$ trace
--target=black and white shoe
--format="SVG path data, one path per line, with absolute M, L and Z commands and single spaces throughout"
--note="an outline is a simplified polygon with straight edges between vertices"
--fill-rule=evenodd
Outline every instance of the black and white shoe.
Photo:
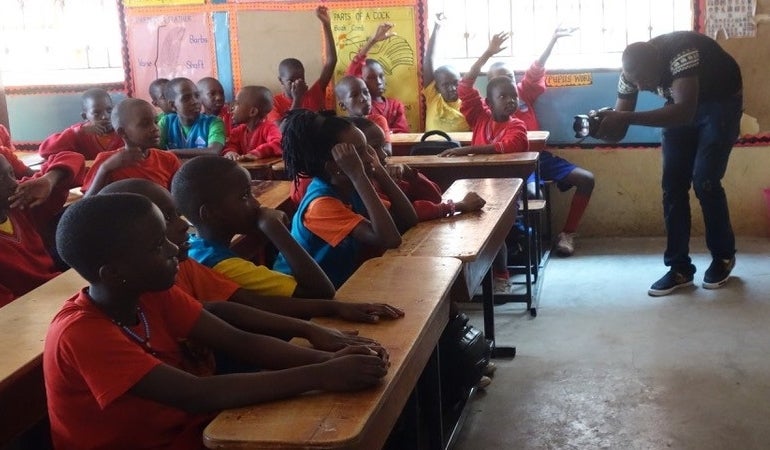
M 704 289 L 716 289 L 720 288 L 726 284 L 730 276 L 730 274 L 735 265 L 736 261 L 735 257 L 728 259 L 721 259 L 717 258 L 713 259 L 711 264 L 704 274 L 703 285 Z

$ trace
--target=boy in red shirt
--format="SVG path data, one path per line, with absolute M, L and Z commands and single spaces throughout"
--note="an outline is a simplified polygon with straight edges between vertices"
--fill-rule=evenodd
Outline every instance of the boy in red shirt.
M 218 80 L 212 77 L 205 77 L 197 82 L 197 87 L 200 94 L 200 99 L 203 109 L 203 113 L 212 116 L 218 116 L 224 124 L 225 136 L 229 136 L 230 131 L 232 127 L 232 116 L 230 107 L 225 102 L 225 95 L 223 86 Z
M 384 93 L 386 89 L 385 75 L 382 65 L 374 59 L 367 59 L 367 54 L 376 43 L 387 40 L 394 35 L 390 31 L 394 25 L 387 23 L 383 23 L 378 28 L 374 36 L 369 39 L 353 58 L 345 74 L 362 78 L 365 82 L 372 99 L 372 111 L 386 118 L 390 130 L 394 133 L 406 133 L 410 131 L 406 119 L 404 105 L 397 99 L 384 97 Z
M 154 110 L 150 104 L 140 99 L 128 98 L 119 103 L 112 113 L 112 123 L 117 133 L 124 141 L 124 148 L 99 154 L 87 174 L 81 190 L 88 195 L 94 195 L 111 182 L 127 178 L 145 178 L 167 188 L 170 187 L 171 179 L 181 165 L 179 159 L 172 153 L 157 149 L 160 136 L 159 128 L 156 124 Z
M 232 117 L 234 126 L 227 140 L 223 152 L 223 156 L 236 160 L 245 160 L 273 156 L 281 156 L 281 132 L 275 123 L 266 119 L 273 107 L 273 97 L 269 89 L 261 86 L 245 86 L 239 92 L 234 103 Z
M 60 274 L 48 250 L 40 233 L 58 213 L 67 197 L 69 188 L 82 180 L 84 169 L 84 157 L 78 153 L 62 151 L 51 156 L 43 166 L 41 171 L 32 177 L 18 181 L 13 169 L 6 158 L 0 154 L 0 307 Z
M 86 160 L 94 160 L 99 152 L 117 149 L 123 145 L 122 139 L 114 132 L 110 120 L 110 116 L 113 106 L 112 99 L 106 90 L 95 88 L 86 91 L 82 96 L 82 103 L 83 111 L 81 115 L 85 122 L 76 124 L 59 133 L 50 136 L 39 146 L 39 153 L 43 158 L 47 158 L 53 154 L 63 151 L 73 151 L 82 154 Z
M 325 98 L 326 89 L 333 75 L 337 62 L 337 56 L 328 8 L 324 6 L 318 6 L 315 11 L 318 18 L 322 24 L 324 36 L 326 60 L 323 66 L 322 71 L 317 81 L 308 89 L 305 79 L 305 70 L 303 64 L 295 58 L 288 58 L 281 61 L 279 65 L 279 80 L 283 91 L 273 98 L 273 109 L 268 116 L 269 121 L 279 123 L 289 110 L 303 108 L 318 112 L 325 109 L 326 105 Z
M 177 247 L 167 240 L 162 212 L 146 198 L 135 194 L 113 194 L 88 197 L 67 208 L 57 230 L 57 246 L 63 259 L 91 284 L 67 301 L 52 323 L 45 341 L 43 367 L 52 437 L 55 449 L 139 449 L 144 448 L 203 449 L 202 428 L 220 410 L 293 396 L 311 390 L 356 390 L 376 385 L 387 372 L 387 353 L 365 346 L 351 346 L 334 354 L 293 345 L 278 339 L 239 330 L 205 311 L 200 303 L 173 285 L 178 271 Z M 191 340 L 265 369 L 261 372 L 198 377 L 186 370 L 193 361 L 180 343 Z

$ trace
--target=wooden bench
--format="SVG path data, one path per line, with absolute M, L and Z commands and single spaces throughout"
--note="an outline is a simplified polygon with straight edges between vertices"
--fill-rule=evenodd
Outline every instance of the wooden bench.
M 460 261 L 451 258 L 416 257 L 412 258 L 375 258 L 365 262 L 337 292 L 335 299 L 352 302 L 385 302 L 404 309 L 407 314 L 402 319 L 371 324 L 353 324 L 330 318 L 313 319 L 319 323 L 341 329 L 359 329 L 361 334 L 375 339 L 389 350 L 391 366 L 381 385 L 365 391 L 346 393 L 312 393 L 294 398 L 221 412 L 204 430 L 204 442 L 210 449 L 378 449 L 382 447 L 423 371 L 432 356 L 449 316 L 449 292 L 460 271 Z M 429 369 L 438 371 L 437 365 Z
M 0 425 L 0 446 L 14 438 L 45 417 L 47 413 L 42 368 L 42 355 L 46 333 L 53 318 L 59 312 L 65 300 L 88 284 L 73 269 L 65 272 L 0 309 L 0 404 L 4 413 Z

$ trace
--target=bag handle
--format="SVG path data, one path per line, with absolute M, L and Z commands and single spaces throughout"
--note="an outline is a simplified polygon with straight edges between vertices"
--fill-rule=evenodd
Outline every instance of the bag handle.
M 443 137 L 446 141 L 450 142 L 453 140 L 452 139 L 448 134 L 443 131 L 439 130 L 432 130 L 424 133 L 421 138 L 420 142 L 425 142 L 428 137 L 436 135 Z

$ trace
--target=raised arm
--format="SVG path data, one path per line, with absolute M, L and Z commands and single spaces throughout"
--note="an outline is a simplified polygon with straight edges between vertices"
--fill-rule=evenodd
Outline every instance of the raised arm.
M 436 16 L 436 21 L 426 47 L 423 63 L 422 78 L 423 76 L 423 87 L 427 86 L 434 81 L 434 77 L 435 63 L 434 59 L 435 53 L 435 43 L 441 27 L 445 21 L 445 15 L 439 12 Z
M 470 68 L 463 78 L 467 80 L 475 81 L 480 73 L 482 68 L 488 61 L 492 57 L 506 48 L 503 44 L 508 40 L 510 34 L 506 32 L 500 32 L 502 33 L 495 34 L 490 41 L 487 49 Z
M 367 54 L 376 43 L 386 40 L 395 35 L 395 33 L 391 31 L 394 25 L 391 23 L 381 23 L 378 27 L 374 35 L 368 39 L 364 45 L 359 50 L 352 60 L 345 75 L 351 75 L 361 77 Z
M 337 55 L 328 8 L 325 6 L 318 6 L 316 9 L 316 15 L 321 22 L 323 27 L 325 46 L 326 60 L 324 64 L 320 75 L 318 81 L 322 91 L 325 90 L 332 78 L 337 62 Z
M 549 43 L 542 54 L 538 60 L 539 66 L 543 67 L 546 61 L 549 57 L 558 39 L 562 37 L 571 36 L 573 32 L 577 30 L 577 27 L 564 27 L 558 26 L 555 30 Z

